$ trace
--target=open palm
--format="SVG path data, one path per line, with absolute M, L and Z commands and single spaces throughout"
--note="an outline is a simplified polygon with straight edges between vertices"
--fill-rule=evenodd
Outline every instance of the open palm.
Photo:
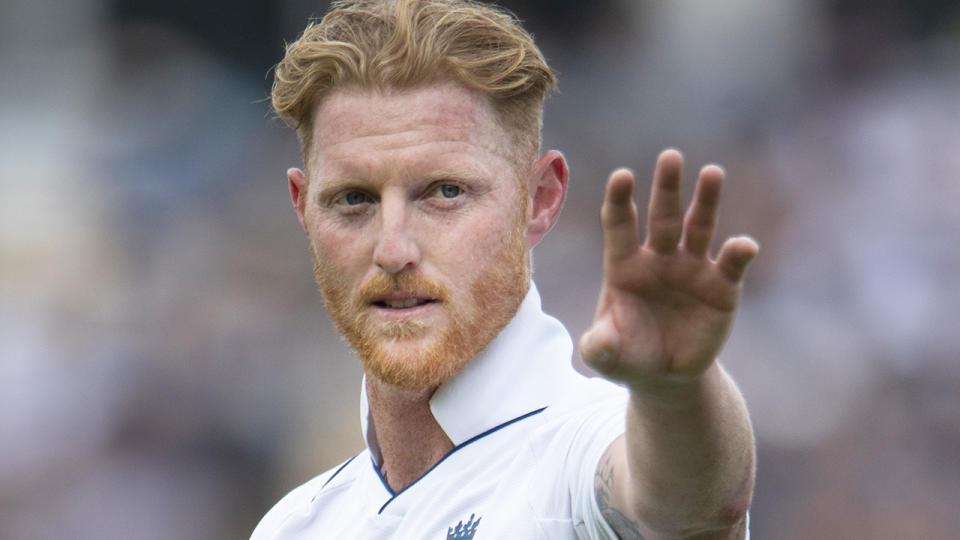
M 640 244 L 637 208 L 633 201 L 634 178 L 630 170 L 615 170 L 608 180 L 602 214 L 604 241 L 604 278 L 593 325 L 581 338 L 581 352 L 585 361 L 607 378 L 630 384 L 640 384 L 689 380 L 704 372 L 716 358 L 731 328 L 739 298 L 743 273 L 760 248 L 748 237 L 732 237 L 724 243 L 715 259 L 710 258 L 709 249 L 716 227 L 723 170 L 716 166 L 706 166 L 700 171 L 692 201 L 685 215 L 682 211 L 680 191 L 683 161 L 679 152 L 667 149 L 658 157 L 650 197 L 645 241 Z

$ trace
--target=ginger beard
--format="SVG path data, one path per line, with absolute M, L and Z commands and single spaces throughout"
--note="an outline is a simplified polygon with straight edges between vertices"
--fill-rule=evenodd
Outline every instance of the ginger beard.
M 450 290 L 434 280 L 417 273 L 405 271 L 395 275 L 378 272 L 364 282 L 352 296 L 342 273 L 320 257 L 311 241 L 315 278 L 327 309 L 339 332 L 359 357 L 366 374 L 391 385 L 406 389 L 420 389 L 436 387 L 455 375 L 492 340 L 514 316 L 527 292 L 530 281 L 529 253 L 526 243 L 526 198 L 524 194 L 517 210 L 518 220 L 499 251 L 484 267 L 470 286 L 466 300 L 457 302 Z M 447 328 L 431 340 L 421 344 L 420 339 L 429 329 L 420 321 L 402 321 L 378 322 L 370 320 L 369 312 L 373 299 L 395 292 L 423 294 L 438 299 L 447 319 Z

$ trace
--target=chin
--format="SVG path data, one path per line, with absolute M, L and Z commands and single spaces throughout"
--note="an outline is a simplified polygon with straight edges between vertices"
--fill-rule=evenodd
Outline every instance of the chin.
M 358 351 L 366 373 L 387 384 L 409 390 L 420 390 L 439 386 L 457 374 L 474 357 L 449 339 L 399 339 Z

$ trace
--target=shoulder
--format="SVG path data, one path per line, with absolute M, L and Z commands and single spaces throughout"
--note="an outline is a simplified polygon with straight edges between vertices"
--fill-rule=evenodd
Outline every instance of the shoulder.
M 305 504 L 309 504 L 318 493 L 329 484 L 335 481 L 339 482 L 345 480 L 348 475 L 347 469 L 350 464 L 356 462 L 360 455 L 360 453 L 302 484 L 288 493 L 273 506 L 260 521 L 251 536 L 251 540 L 265 540 L 272 538 L 288 517 Z
M 568 392 L 563 399 L 551 405 L 547 410 L 544 419 L 552 428 L 571 431 L 571 435 L 576 434 L 578 438 L 595 436 L 600 431 L 613 430 L 623 432 L 628 393 L 623 387 L 599 378 L 584 378 L 579 383 L 575 391 Z
M 626 410 L 628 397 L 625 389 L 600 379 L 585 379 L 579 384 L 553 403 L 539 415 L 524 437 L 524 447 L 528 449 L 535 470 L 543 472 L 543 477 L 554 483 L 552 487 L 579 492 L 581 483 L 592 487 L 592 476 L 602 454 L 611 443 L 625 431 Z M 589 475 L 589 483 L 582 480 Z
M 548 421 L 543 427 L 546 437 L 533 439 L 542 441 L 540 461 L 545 465 L 552 464 L 555 481 L 554 489 L 563 494 L 564 511 L 568 516 L 579 538 L 616 538 L 598 512 L 594 486 L 596 473 L 602 457 L 611 444 L 626 431 L 626 412 L 629 395 L 624 387 L 596 378 L 583 381 L 575 398 L 569 398 L 553 409 Z

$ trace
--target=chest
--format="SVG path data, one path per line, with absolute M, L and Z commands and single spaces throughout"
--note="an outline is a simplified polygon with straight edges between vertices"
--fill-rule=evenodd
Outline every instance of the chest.
M 381 480 L 369 458 L 362 456 L 346 471 L 348 480 L 339 482 L 335 479 L 314 498 L 308 510 L 297 516 L 298 523 L 288 522 L 287 530 L 292 533 L 281 538 L 436 539 L 460 540 L 492 538 L 572 539 L 577 537 L 571 518 L 569 483 L 562 472 L 565 468 L 561 457 L 551 455 L 522 441 L 509 439 L 478 442 L 456 450 L 408 488 L 398 493 L 391 493 Z

